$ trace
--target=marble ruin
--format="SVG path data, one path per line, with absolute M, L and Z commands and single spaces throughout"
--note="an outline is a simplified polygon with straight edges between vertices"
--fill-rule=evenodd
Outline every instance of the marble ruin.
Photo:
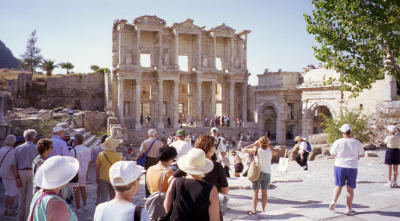
M 225 115 L 233 119 L 240 117 L 245 124 L 247 115 L 247 91 L 249 74 L 247 68 L 247 35 L 251 32 L 247 30 L 237 33 L 234 29 L 224 24 L 207 30 L 194 24 L 193 20 L 189 19 L 180 23 L 176 23 L 169 27 L 163 19 L 153 16 L 145 16 L 137 17 L 131 24 L 124 20 L 115 20 L 112 31 L 112 59 L 113 71 L 106 81 L 107 87 L 107 103 L 110 109 L 114 111 L 123 125 L 128 128 L 141 129 L 140 119 L 151 115 L 151 126 L 156 128 L 179 127 L 179 121 L 183 121 L 186 116 L 193 116 L 196 122 L 196 126 L 203 126 L 204 119 L 217 115 Z

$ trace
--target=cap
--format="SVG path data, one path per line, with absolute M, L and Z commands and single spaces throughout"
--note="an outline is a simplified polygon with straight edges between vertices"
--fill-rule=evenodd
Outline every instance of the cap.
M 352 130 L 351 126 L 348 124 L 343 124 L 339 130 L 343 133 L 345 133 Z
M 113 186 L 122 186 L 127 185 L 138 179 L 145 171 L 141 166 L 137 165 L 135 161 L 118 161 L 111 166 L 109 172 L 110 181 Z

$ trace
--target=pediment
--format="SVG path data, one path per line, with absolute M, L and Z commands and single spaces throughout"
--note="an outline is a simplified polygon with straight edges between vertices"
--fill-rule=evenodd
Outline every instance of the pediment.
M 190 19 L 186 19 L 184 22 L 178 23 L 173 23 L 175 24 L 171 27 L 174 29 L 182 29 L 191 30 L 195 30 L 199 31 L 203 29 L 202 28 L 196 25 L 194 25 L 194 20 Z
M 155 25 L 164 26 L 166 24 L 165 20 L 162 19 L 156 16 L 145 15 L 140 17 L 139 17 L 134 20 L 134 24 L 137 25 Z
M 224 23 L 210 30 L 213 31 L 214 31 L 214 32 L 223 34 L 228 35 L 234 35 L 235 33 L 235 29 L 232 28 L 228 26 Z

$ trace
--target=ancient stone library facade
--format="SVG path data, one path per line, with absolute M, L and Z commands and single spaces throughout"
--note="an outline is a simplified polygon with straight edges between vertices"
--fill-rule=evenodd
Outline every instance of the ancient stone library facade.
M 113 69 L 112 74 L 106 75 L 105 86 L 107 108 L 116 114 L 123 128 L 136 131 L 142 129 L 141 118 L 151 116 L 151 128 L 179 128 L 179 121 L 185 121 L 186 116 L 193 116 L 199 129 L 205 129 L 204 119 L 214 116 L 228 116 L 231 120 L 231 127 L 236 127 L 234 123 L 238 117 L 244 122 L 237 130 L 230 129 L 225 132 L 235 135 L 236 131 L 248 132 L 255 137 L 267 134 L 276 144 L 286 144 L 299 134 L 305 137 L 322 132 L 320 112 L 334 118 L 345 108 L 359 108 L 368 114 L 376 112 L 376 105 L 382 102 L 396 100 L 397 94 L 396 81 L 390 76 L 373 84 L 371 89 L 363 92 L 356 98 L 350 98 L 350 93 L 338 90 L 341 82 L 335 81 L 330 86 L 323 83 L 330 78 L 338 78 L 340 74 L 331 69 L 309 66 L 301 72 L 289 72 L 283 71 L 271 72 L 267 70 L 258 76 L 258 86 L 248 86 L 247 53 L 247 40 L 248 30 L 237 32 L 225 24 L 209 29 L 195 25 L 191 19 L 168 27 L 163 19 L 153 16 L 142 16 L 129 23 L 125 20 L 115 20 L 112 31 L 112 59 Z

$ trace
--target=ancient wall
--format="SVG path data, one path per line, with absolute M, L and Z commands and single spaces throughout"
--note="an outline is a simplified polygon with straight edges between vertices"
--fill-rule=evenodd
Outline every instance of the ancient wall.
M 390 102 L 382 102 L 376 105 L 376 113 L 372 115 L 372 118 L 370 119 L 369 126 L 373 128 L 374 134 L 374 138 L 371 143 L 378 144 L 384 143 L 383 142 L 384 138 L 388 135 L 386 128 L 388 125 L 396 125 L 400 128 L 400 101 L 394 101 Z
M 371 114 L 376 112 L 376 108 L 377 104 L 378 104 L 385 101 L 385 95 L 384 97 L 385 88 L 387 85 L 385 84 L 385 80 L 379 80 L 372 84 L 372 85 L 371 89 L 365 90 L 356 97 L 354 98 L 350 98 L 351 93 L 349 92 L 344 92 L 345 96 L 345 100 L 344 101 L 349 109 L 359 108 L 363 110 L 366 114 Z

